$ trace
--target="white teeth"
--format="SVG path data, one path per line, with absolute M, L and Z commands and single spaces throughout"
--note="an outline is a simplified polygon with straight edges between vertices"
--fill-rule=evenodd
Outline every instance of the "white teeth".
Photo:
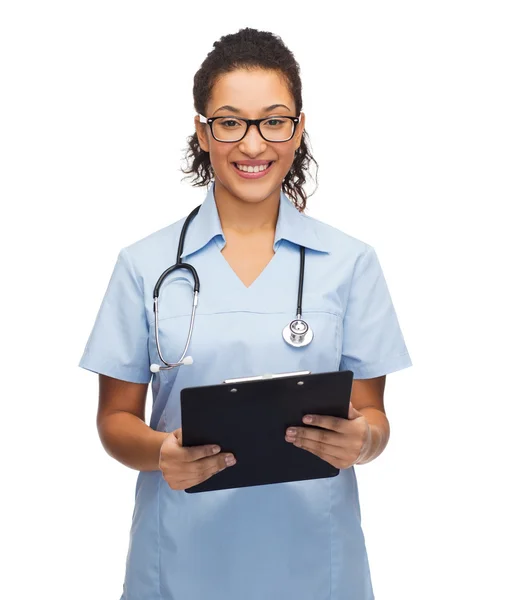
M 251 173 L 255 173 L 266 170 L 268 168 L 269 164 L 267 164 L 259 166 L 251 167 L 253 166 L 247 166 L 239 165 L 236 163 L 237 168 L 242 171 Z

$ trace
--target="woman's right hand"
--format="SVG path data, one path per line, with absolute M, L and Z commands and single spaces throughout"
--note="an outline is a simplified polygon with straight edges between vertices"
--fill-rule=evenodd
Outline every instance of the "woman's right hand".
M 188 447 L 182 447 L 182 429 L 179 428 L 169 434 L 162 443 L 160 450 L 159 467 L 165 480 L 172 490 L 184 490 L 208 479 L 218 472 L 223 470 L 228 466 L 233 466 L 236 461 L 232 453 L 221 453 L 218 445 L 207 445 Z M 230 457 L 231 463 L 226 462 Z M 213 453 L 213 448 L 218 449 Z

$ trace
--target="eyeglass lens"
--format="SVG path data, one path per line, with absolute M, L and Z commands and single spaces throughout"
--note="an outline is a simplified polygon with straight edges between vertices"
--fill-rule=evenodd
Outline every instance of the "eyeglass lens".
M 265 120 L 260 123 L 260 131 L 267 140 L 272 141 L 284 141 L 289 139 L 292 135 L 295 123 L 292 120 L 280 117 L 276 117 Z M 236 141 L 240 139 L 244 136 L 247 126 L 245 122 L 231 117 L 224 117 L 216 119 L 213 123 L 213 131 L 214 135 L 218 140 L 225 141 Z

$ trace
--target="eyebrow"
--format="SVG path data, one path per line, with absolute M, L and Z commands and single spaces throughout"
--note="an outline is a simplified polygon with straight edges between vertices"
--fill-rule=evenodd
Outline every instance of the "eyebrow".
M 239 113 L 242 111 L 241 110 L 235 107 L 228 105 L 224 105 L 217 109 L 216 110 L 213 114 L 221 110 L 227 110 L 235 113 Z M 281 107 L 285 108 L 290 111 L 290 108 L 283 104 L 273 104 L 269 106 L 268 106 L 263 109 L 263 112 L 267 112 L 271 111 L 276 108 Z

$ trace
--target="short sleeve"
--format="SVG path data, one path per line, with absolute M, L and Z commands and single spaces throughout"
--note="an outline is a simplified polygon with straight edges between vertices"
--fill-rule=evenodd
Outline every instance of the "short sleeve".
M 378 257 L 373 247 L 367 244 L 367 249 L 357 260 L 351 282 L 349 296 L 343 320 L 343 337 L 340 370 L 352 370 L 356 379 L 366 379 L 380 376 L 412 366 L 411 361 Z
M 149 355 L 149 330 L 145 310 L 143 292 L 135 273 L 127 252 L 124 247 L 119 254 L 92 330 L 78 366 L 91 371 L 134 383 L 150 383 L 151 377 Z

